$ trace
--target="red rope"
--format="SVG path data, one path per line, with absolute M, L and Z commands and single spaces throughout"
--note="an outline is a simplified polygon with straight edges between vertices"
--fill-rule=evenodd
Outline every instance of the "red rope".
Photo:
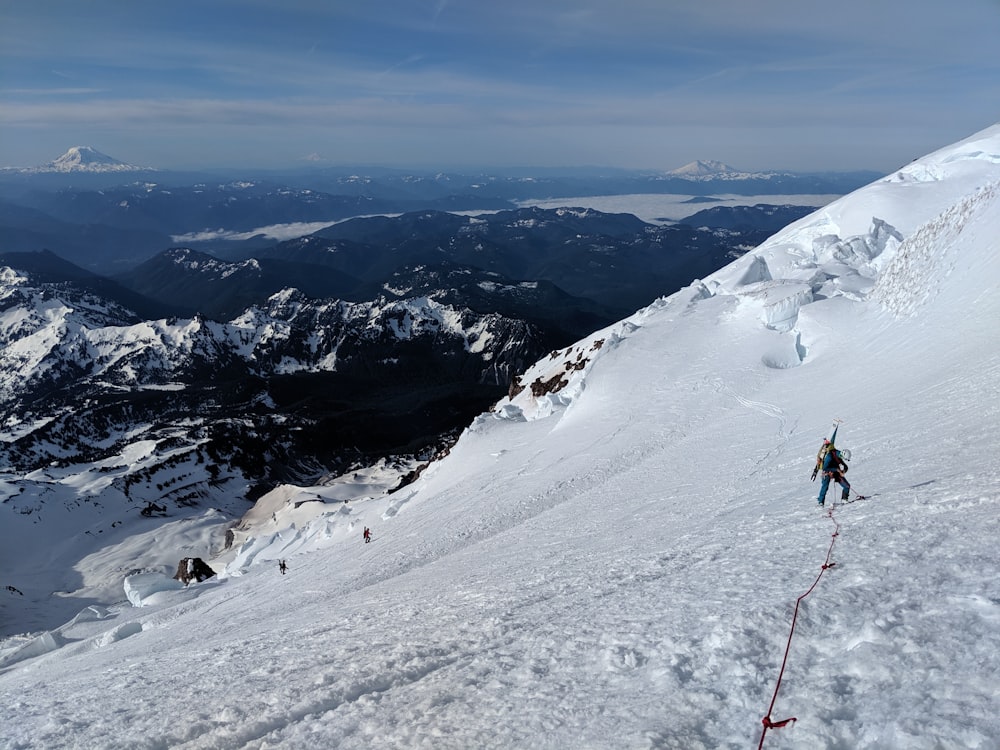
M 818 575 L 809 589 L 796 600 L 791 626 L 782 663 L 775 688 L 767 714 L 762 720 L 763 729 L 758 747 L 761 750 L 768 729 L 775 728 L 781 728 L 798 720 L 795 716 L 781 721 L 772 721 L 771 717 L 781 684 L 787 662 L 801 602 L 815 589 L 823 574 L 830 568 L 834 567 L 836 563 L 831 563 L 830 560 L 836 539 L 839 534 L 840 525 L 833 517 L 833 508 L 828 511 L 828 516 L 835 526 L 825 560 Z

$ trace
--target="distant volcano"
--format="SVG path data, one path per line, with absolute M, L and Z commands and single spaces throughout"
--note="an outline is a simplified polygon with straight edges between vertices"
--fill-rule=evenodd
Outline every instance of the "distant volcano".
M 739 173 L 740 171 L 722 162 L 711 160 L 697 160 L 678 168 L 668 171 L 669 175 L 688 177 L 701 177 L 718 175 L 722 174 Z
M 740 170 L 722 162 L 713 160 L 696 160 L 678 168 L 664 172 L 667 177 L 700 182 L 719 181 L 730 181 L 771 179 L 781 176 L 793 176 L 788 173 L 781 173 L 772 171 L 758 172 L 748 172 Z
M 144 170 L 145 168 L 127 164 L 87 146 L 74 146 L 57 159 L 41 167 L 38 171 L 61 172 L 115 172 L 138 171 Z

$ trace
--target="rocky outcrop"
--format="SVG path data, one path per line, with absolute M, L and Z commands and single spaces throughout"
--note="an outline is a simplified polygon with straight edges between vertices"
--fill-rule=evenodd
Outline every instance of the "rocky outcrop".
M 180 581 L 186 586 L 189 582 L 193 580 L 199 583 L 216 575 L 215 571 L 200 558 L 184 558 L 180 561 L 174 578 Z

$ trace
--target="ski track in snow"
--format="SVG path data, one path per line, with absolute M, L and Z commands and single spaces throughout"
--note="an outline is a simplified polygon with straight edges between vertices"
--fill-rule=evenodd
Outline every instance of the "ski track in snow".
M 720 392 L 728 394 L 744 407 L 751 409 L 778 421 L 777 442 L 772 450 L 767 451 L 759 461 L 763 464 L 774 455 L 780 454 L 791 438 L 794 433 L 797 422 L 788 431 L 788 421 L 782 408 L 776 404 L 754 401 L 740 395 L 733 389 L 719 380 L 717 386 Z M 758 468 L 750 472 L 750 476 L 756 473 Z

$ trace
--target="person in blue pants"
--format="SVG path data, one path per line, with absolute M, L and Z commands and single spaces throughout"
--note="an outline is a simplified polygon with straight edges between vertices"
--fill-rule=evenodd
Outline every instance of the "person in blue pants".
M 842 494 L 842 500 L 849 499 L 850 486 L 844 475 L 848 468 L 835 447 L 831 442 L 823 460 L 822 469 L 822 480 L 818 498 L 818 505 L 825 506 L 825 499 L 831 479 L 840 484 L 843 489 Z

